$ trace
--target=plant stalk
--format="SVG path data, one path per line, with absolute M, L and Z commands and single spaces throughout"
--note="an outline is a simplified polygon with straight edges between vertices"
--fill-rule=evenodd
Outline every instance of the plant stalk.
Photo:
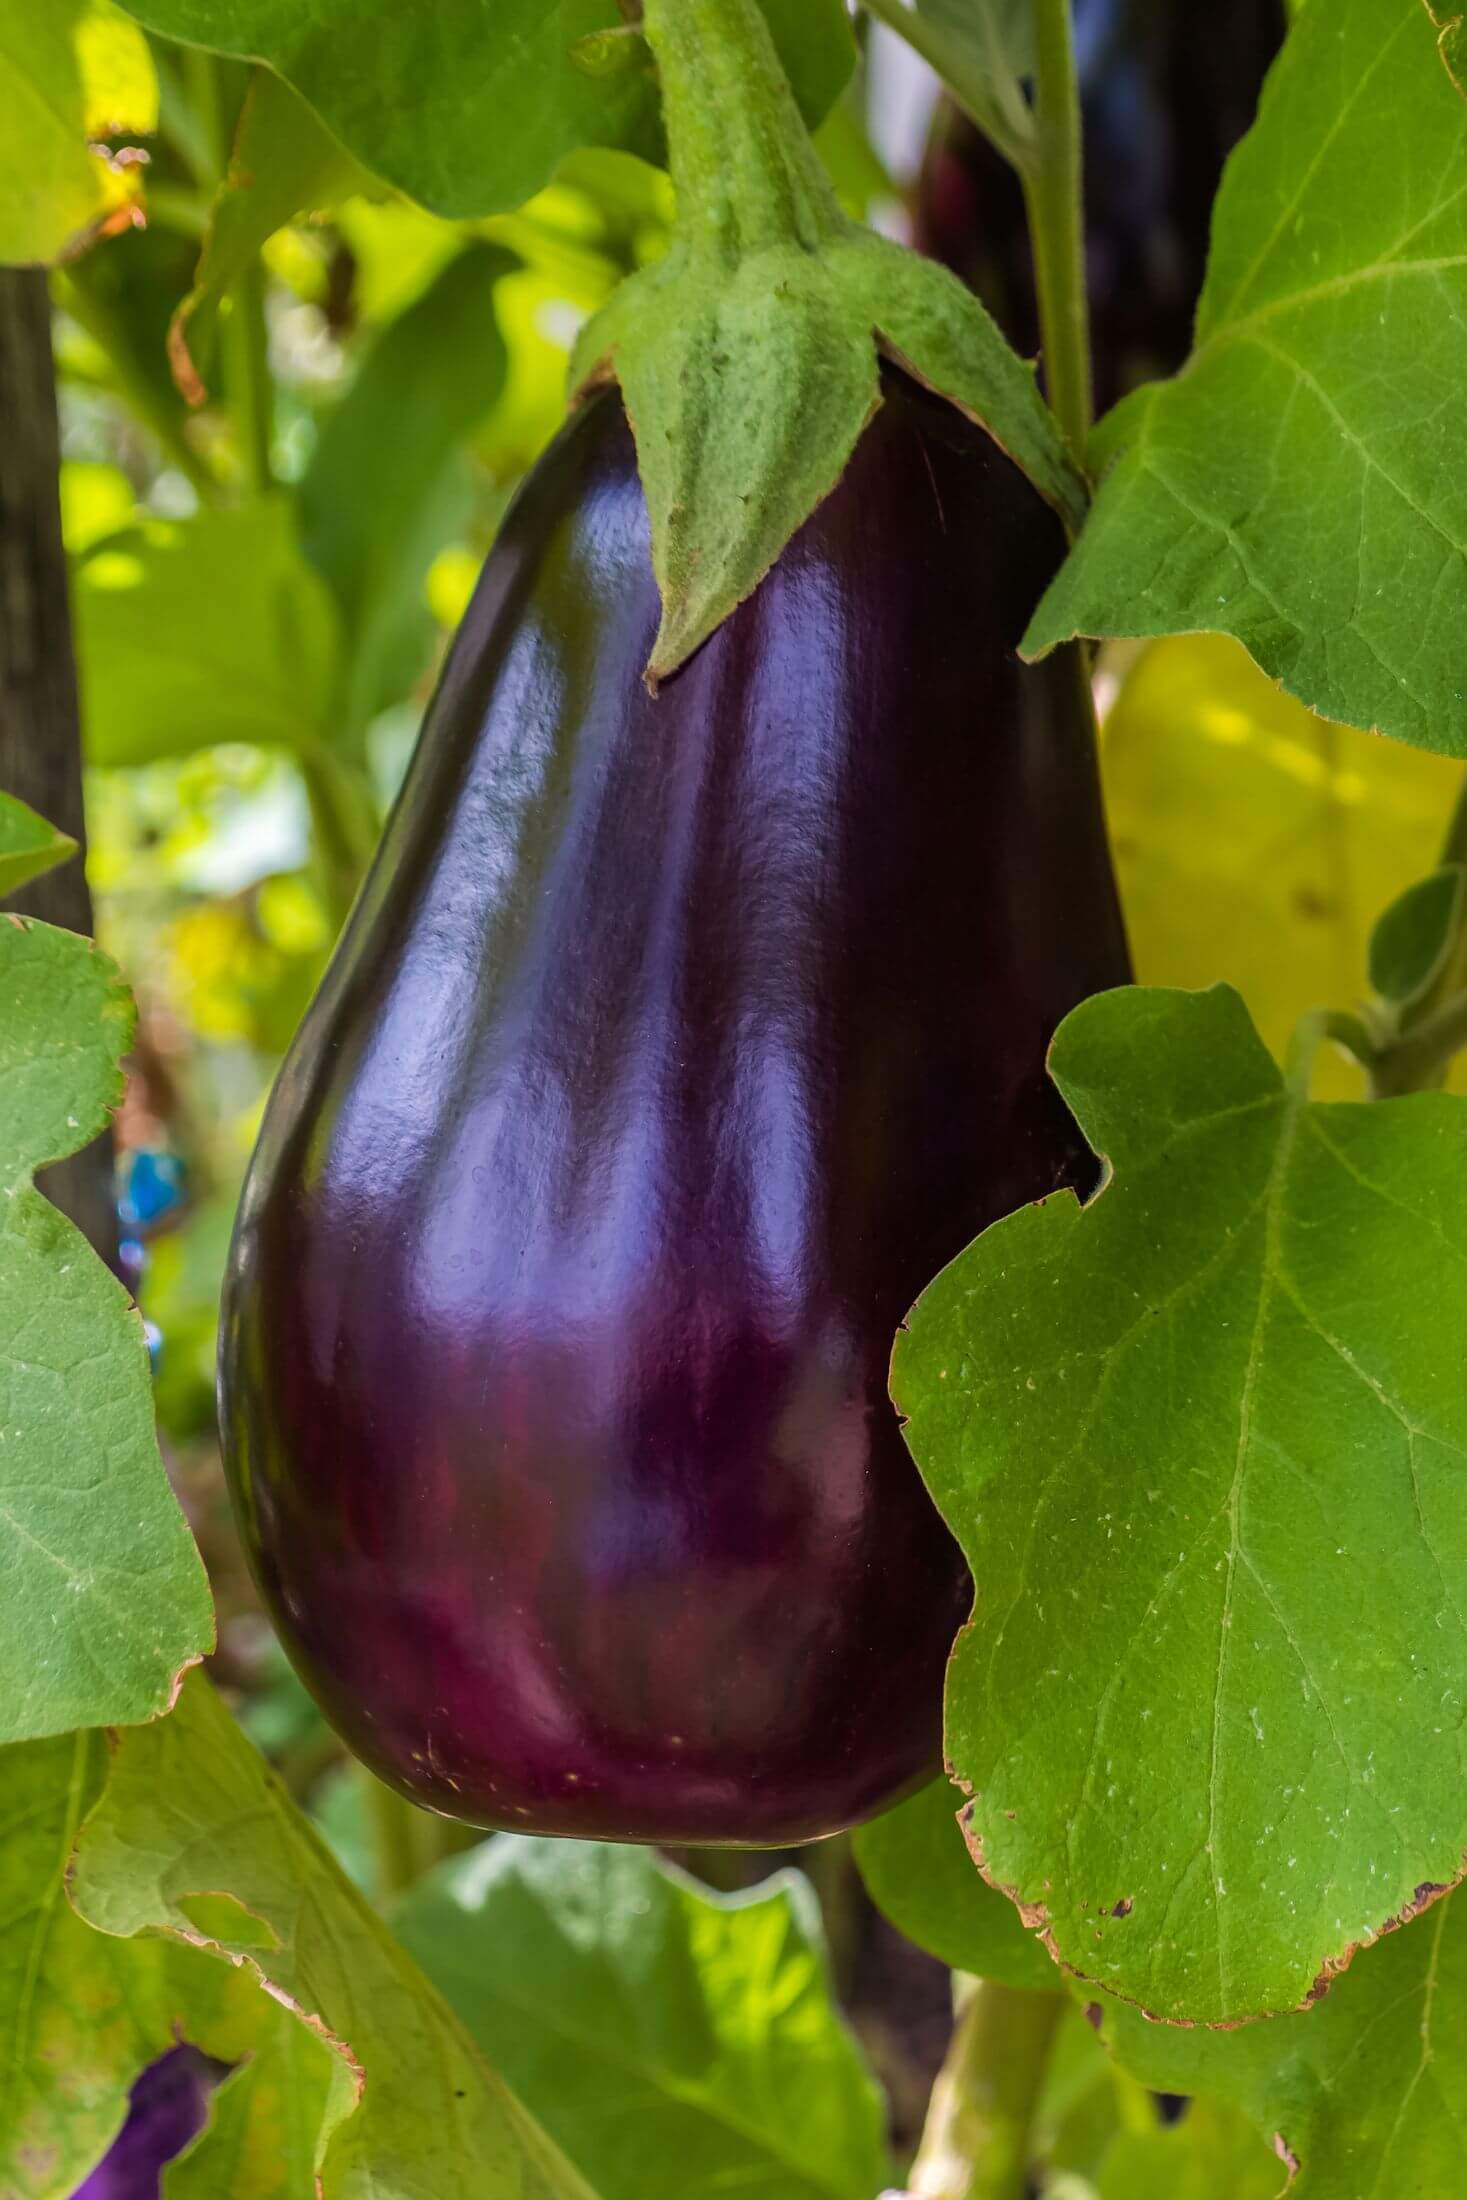
M 935 2083 L 923 2138 L 908 2181 L 909 2200 L 1025 2200 L 1034 2123 L 1057 2030 L 1069 2003 L 1065 1993 L 1018 1990 L 993 1981 L 980 1981 L 963 2009 L 946 2059 Z
M 1070 0 L 1033 0 L 1036 47 L 1034 153 L 1021 169 L 1034 263 L 1044 365 L 1050 403 L 1079 460 L 1083 465 L 1093 418 L 1090 333 L 1084 246 L 1083 193 L 1083 135 Z
M 761 249 L 787 246 L 793 239 L 810 252 L 848 227 L 829 178 L 811 143 L 757 0 L 644 0 L 644 35 L 658 65 L 679 235 L 697 252 L 723 259 L 730 268 Z
M 385 1902 L 409 1889 L 420 1875 L 417 1808 L 363 1767 L 357 1768 L 367 1816 L 371 1830 L 378 1902 Z
M 265 315 L 265 270 L 258 255 L 249 262 L 230 287 L 228 306 L 221 327 L 226 390 L 238 445 L 243 483 L 251 496 L 263 494 L 272 486 L 274 387 L 269 365 Z

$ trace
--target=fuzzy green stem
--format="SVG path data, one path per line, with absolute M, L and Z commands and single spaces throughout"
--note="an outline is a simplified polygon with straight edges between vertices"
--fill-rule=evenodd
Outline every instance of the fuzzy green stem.
M 1438 1088 L 1444 1083 L 1452 1060 L 1467 1044 L 1467 991 L 1460 991 L 1426 1018 L 1379 1050 L 1372 1079 L 1374 1097 L 1385 1098 Z
M 369 790 L 357 774 L 323 746 L 301 751 L 297 759 L 311 810 L 317 857 L 329 917 L 335 932 L 343 925 L 376 845 L 377 827 Z
M 730 267 L 757 251 L 795 242 L 812 252 L 848 226 L 804 124 L 757 0 L 645 0 L 643 28 L 659 69 L 670 169 L 677 197 L 679 235 L 697 252 L 715 255 Z
M 1341 1047 L 1366 1071 L 1374 1074 L 1380 1057 L 1378 1042 L 1362 1019 L 1348 1012 L 1323 1009 L 1309 1012 L 1300 1021 L 1291 1039 L 1285 1070 L 1286 1082 L 1297 1099 L 1302 1102 L 1308 1099 L 1316 1056 L 1321 1045 L 1328 1039 Z
M 1069 0 L 1033 0 L 1036 47 L 1035 90 L 1036 144 L 1022 171 L 1036 281 L 1045 374 L 1051 405 L 1077 456 L 1083 464 L 1092 422 L 1091 353 L 1084 250 L 1082 122 Z
M 983 1980 L 976 1986 L 960 2017 L 949 2052 L 936 2082 L 921 2145 L 908 2180 L 911 2200 L 1024 2200 L 1035 2119 L 1057 2030 L 1069 2003 L 1063 1992 L 1033 1992 Z
M 357 1768 L 372 1837 L 377 1898 L 383 1903 L 412 1886 L 420 1875 L 417 1819 L 421 1816 L 414 1805 L 362 1767 Z

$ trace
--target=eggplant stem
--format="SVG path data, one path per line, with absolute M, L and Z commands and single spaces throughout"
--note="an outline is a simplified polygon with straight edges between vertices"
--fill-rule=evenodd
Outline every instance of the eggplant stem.
M 1083 135 L 1070 0 L 1034 0 L 1036 142 L 1021 168 L 1034 265 L 1044 365 L 1050 403 L 1079 461 L 1083 466 L 1093 418 L 1091 349 L 1084 244 L 1083 185 Z
M 960 2016 L 948 2054 L 934 2086 L 923 2137 L 908 2180 L 909 2200 L 1024 2200 L 1035 2119 L 1060 2021 L 1071 2003 L 1065 1992 L 1018 1989 L 988 1979 L 977 1983 Z

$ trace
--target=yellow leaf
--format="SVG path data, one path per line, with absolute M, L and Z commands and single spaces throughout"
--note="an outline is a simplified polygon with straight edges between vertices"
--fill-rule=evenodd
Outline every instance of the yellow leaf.
M 1316 1005 L 1348 1006 L 1367 995 L 1366 948 L 1373 921 L 1398 892 L 1435 866 L 1461 779 L 1461 766 L 1404 744 L 1323 721 L 1285 695 L 1230 638 L 1198 635 L 1153 642 L 1135 661 L 1104 724 L 1102 762 L 1111 828 L 1139 981 L 1154 985 L 1201 987 L 1226 979 L 1241 991 L 1266 1042 L 1278 1055 L 1300 1015 Z M 1321 1062 L 1318 1089 L 1325 1096 L 1355 1096 L 1360 1081 L 1342 1057 Z

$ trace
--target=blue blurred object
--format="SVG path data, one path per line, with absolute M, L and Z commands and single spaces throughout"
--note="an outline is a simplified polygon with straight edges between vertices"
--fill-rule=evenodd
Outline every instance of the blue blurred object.
M 186 2044 L 170 2051 L 146 2068 L 133 2086 L 127 2120 L 109 2152 L 72 2196 L 72 2200 L 160 2200 L 162 2171 L 203 2128 L 215 2066 Z
M 180 1157 L 168 1150 L 139 1148 L 130 1153 L 124 1161 L 118 1204 L 119 1217 L 127 1232 L 146 1234 L 157 1228 L 183 1201 L 186 1190 L 186 1170 Z

